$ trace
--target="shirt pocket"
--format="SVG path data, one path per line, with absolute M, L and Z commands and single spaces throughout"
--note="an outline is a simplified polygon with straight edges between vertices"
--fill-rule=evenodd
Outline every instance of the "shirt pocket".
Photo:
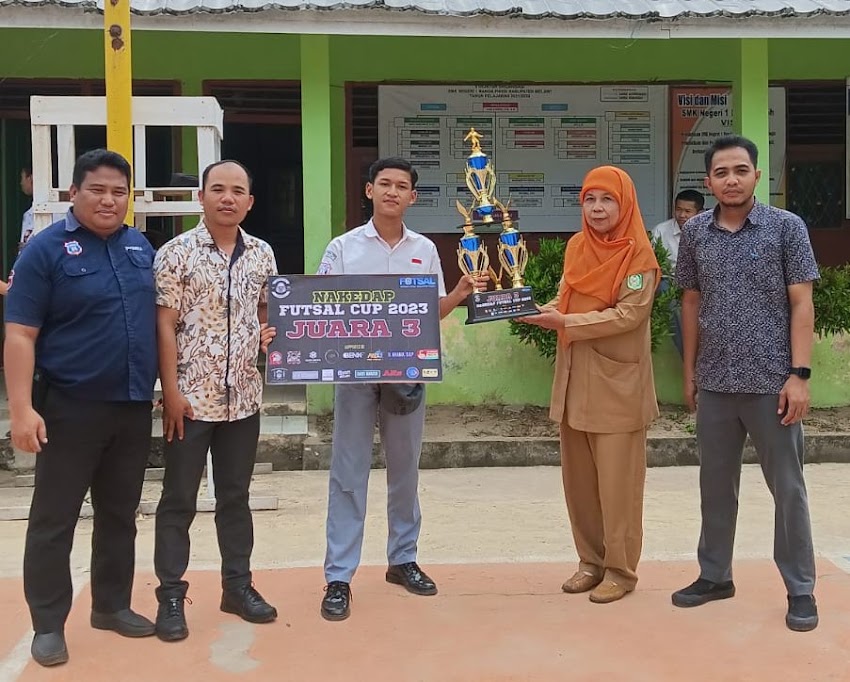
M 85 260 L 81 260 L 75 257 L 66 259 L 62 264 L 62 270 L 66 278 L 64 285 L 68 288 L 67 292 L 63 292 L 63 296 L 69 301 L 83 300 L 88 301 L 105 298 L 103 278 L 97 274 L 101 271 L 101 265 Z
M 149 291 L 155 291 L 155 283 L 152 266 L 153 262 L 152 255 L 144 251 L 126 250 L 128 259 L 133 267 L 132 270 L 135 274 L 136 280 L 142 289 Z
M 613 359 L 590 347 L 588 370 L 590 374 L 588 383 L 592 397 L 587 406 L 589 414 L 603 415 L 616 424 L 634 420 L 639 413 L 643 388 L 641 380 L 640 364 L 636 362 L 624 362 Z

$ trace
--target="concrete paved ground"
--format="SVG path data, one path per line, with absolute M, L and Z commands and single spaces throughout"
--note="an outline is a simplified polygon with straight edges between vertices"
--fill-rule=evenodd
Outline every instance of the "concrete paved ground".
M 638 591 L 614 605 L 593 605 L 583 596 L 562 595 L 558 586 L 572 572 L 575 558 L 556 468 L 435 470 L 421 472 L 423 527 L 419 559 L 441 586 L 434 598 L 415 597 L 383 581 L 386 536 L 384 471 L 373 471 L 363 567 L 355 579 L 352 617 L 344 623 L 325 623 L 317 613 L 321 592 L 327 472 L 285 472 L 256 477 L 255 491 L 280 496 L 280 510 L 256 513 L 256 586 L 277 605 L 282 616 L 276 624 L 255 627 L 218 611 L 218 559 L 212 515 L 200 515 L 193 529 L 190 620 L 191 637 L 183 643 L 165 644 L 156 640 L 132 641 L 88 628 L 87 570 L 91 521 L 80 521 L 72 562 L 80 591 L 67 628 L 71 662 L 59 669 L 45 670 L 28 661 L 29 623 L 19 584 L 25 522 L 0 522 L 0 682 L 19 680 L 277 680 L 292 681 L 373 680 L 482 682 L 602 679 L 627 682 L 697 680 L 850 680 L 850 469 L 850 465 L 814 465 L 807 468 L 819 572 L 820 628 L 810 634 L 791 633 L 784 628 L 785 593 L 772 561 L 772 504 L 757 467 L 744 467 L 736 551 L 737 598 L 690 611 L 672 608 L 668 594 L 696 577 L 695 548 L 699 522 L 696 467 L 650 469 L 645 508 L 645 548 Z M 136 608 L 152 616 L 155 608 L 151 570 L 153 518 L 139 520 Z M 2 489 L 0 498 L 24 494 L 20 490 Z M 146 497 L 156 497 L 155 483 L 146 488 Z

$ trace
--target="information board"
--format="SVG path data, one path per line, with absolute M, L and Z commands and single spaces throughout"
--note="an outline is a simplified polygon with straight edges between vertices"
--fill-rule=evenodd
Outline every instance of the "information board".
M 436 382 L 442 379 L 438 283 L 437 276 L 383 275 L 284 275 L 269 278 L 269 323 L 277 332 L 268 352 L 266 367 L 266 382 L 271 384 L 410 382 Z
M 694 189 L 705 194 L 707 208 L 713 207 L 717 202 L 704 186 L 705 171 L 704 152 L 717 137 L 734 133 L 733 122 L 732 90 L 728 87 L 670 87 L 671 115 L 670 133 L 671 167 L 673 171 L 673 190 L 668 200 L 671 208 L 675 194 L 684 189 Z M 769 174 L 771 205 L 785 207 L 786 108 L 784 87 L 771 87 L 769 91 Z M 762 182 L 768 181 L 764 176 Z
M 462 140 L 472 126 L 482 135 L 481 148 L 490 158 L 497 173 L 496 194 L 504 204 L 511 198 L 511 206 L 518 216 L 521 231 L 575 231 L 581 228 L 579 196 L 583 176 L 595 166 L 612 163 L 627 171 L 634 180 L 645 222 L 650 225 L 669 217 L 668 183 L 667 86 L 655 85 L 560 86 L 556 85 L 379 85 L 379 151 L 381 156 L 398 155 L 411 160 L 420 175 L 417 202 L 407 210 L 406 223 L 420 232 L 453 232 L 462 221 L 454 206 L 457 198 L 468 206 L 472 198 L 464 181 L 464 165 L 471 148 Z

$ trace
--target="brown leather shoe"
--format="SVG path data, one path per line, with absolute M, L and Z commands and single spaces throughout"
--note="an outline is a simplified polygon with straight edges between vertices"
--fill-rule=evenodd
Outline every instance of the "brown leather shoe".
M 630 590 L 615 582 L 610 580 L 605 580 L 594 589 L 589 596 L 590 601 L 596 603 L 610 603 L 622 599 Z
M 582 593 L 591 590 L 601 582 L 602 578 L 597 577 L 582 570 L 579 570 L 561 586 L 562 591 L 566 593 Z

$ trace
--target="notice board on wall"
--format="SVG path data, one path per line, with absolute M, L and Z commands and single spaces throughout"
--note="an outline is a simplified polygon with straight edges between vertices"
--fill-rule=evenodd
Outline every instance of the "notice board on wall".
M 671 207 L 675 195 L 681 190 L 694 189 L 706 195 L 706 207 L 712 207 L 717 203 L 704 186 L 705 175 L 704 152 L 717 137 L 734 133 L 734 112 L 732 104 L 732 90 L 729 86 L 708 87 L 670 87 L 670 146 L 672 177 L 672 191 L 668 200 Z M 785 200 L 786 115 L 785 92 L 784 87 L 770 87 L 769 92 L 769 164 L 770 204 L 784 208 Z M 769 181 L 764 172 L 761 182 Z
M 457 199 L 468 206 L 473 199 L 464 181 L 464 165 L 471 148 L 462 140 L 472 126 L 482 134 L 481 147 L 490 158 L 497 173 L 496 195 L 503 203 L 510 199 L 519 219 L 521 231 L 575 231 L 581 228 L 579 194 L 584 174 L 597 165 L 614 164 L 628 172 L 634 181 L 647 227 L 669 217 L 668 88 L 662 85 L 460 85 L 379 85 L 379 151 L 381 156 L 399 155 L 410 160 L 420 174 L 417 202 L 407 211 L 406 224 L 420 232 L 454 232 L 462 219 L 454 207 Z

